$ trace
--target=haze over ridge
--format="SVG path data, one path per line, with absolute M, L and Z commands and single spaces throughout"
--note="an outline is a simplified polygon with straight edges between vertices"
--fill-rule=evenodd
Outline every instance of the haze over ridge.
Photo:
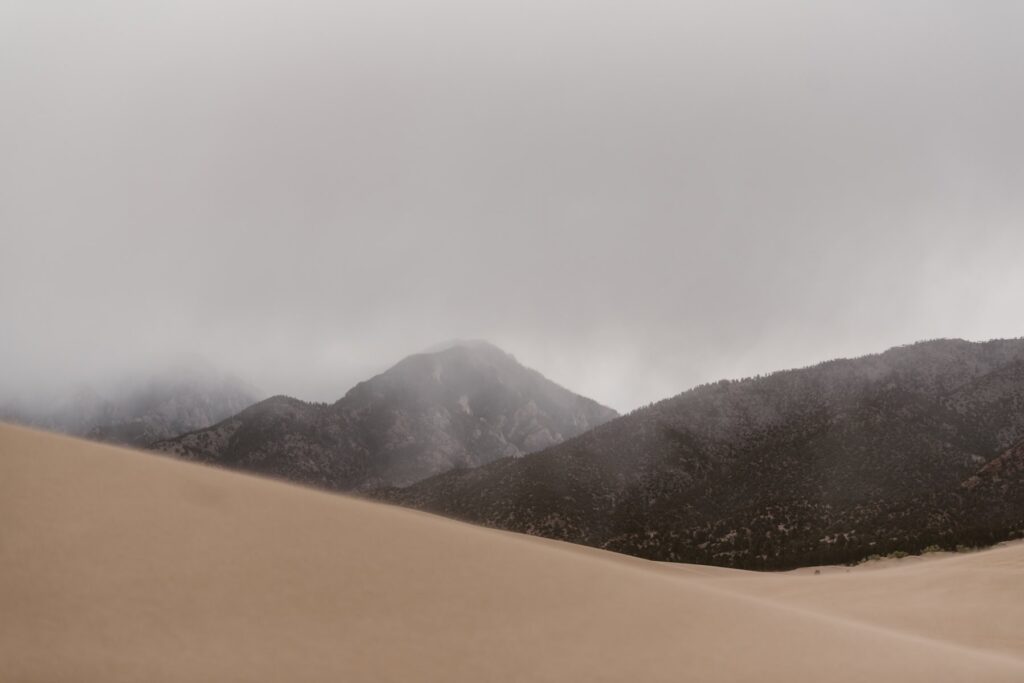
M 1024 308 L 1024 230 L 1024 131 L 1024 47 L 1016 34 L 1024 16 L 1020 3 L 739 3 L 471 2 L 254 2 L 191 0 L 162 6 L 101 0 L 84 4 L 9 2 L 0 7 L 2 246 L 0 250 L 0 368 L 7 393 L 150 364 L 154 355 L 193 350 L 266 391 L 324 401 L 417 348 L 454 335 L 487 338 L 555 381 L 623 412 L 699 383 L 855 355 L 919 339 L 1017 337 L 1022 331 L 1011 312 Z

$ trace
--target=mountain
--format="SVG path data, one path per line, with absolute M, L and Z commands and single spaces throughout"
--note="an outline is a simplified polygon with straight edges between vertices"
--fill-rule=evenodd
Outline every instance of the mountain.
M 197 358 L 179 359 L 149 375 L 134 375 L 123 378 L 103 388 L 83 384 L 65 396 L 39 405 L 13 405 L 4 410 L 4 416 L 12 421 L 92 439 L 133 446 L 144 447 L 156 441 L 214 424 L 252 404 L 259 398 L 257 391 L 237 378 L 217 371 L 211 366 Z
M 491 526 L 575 542 L 654 559 L 764 569 L 856 561 L 873 554 L 990 543 L 1024 532 L 1024 378 L 1024 339 L 973 343 L 954 339 L 924 342 L 857 359 L 844 359 L 756 378 L 705 385 L 634 412 L 543 452 L 471 470 L 455 470 L 405 488 L 377 492 L 383 499 Z
M 571 392 L 518 363 L 515 358 L 487 342 L 459 342 L 442 350 L 410 356 L 380 375 L 357 385 L 333 405 L 313 404 L 282 396 L 267 399 L 216 425 L 155 444 L 154 448 L 188 459 L 266 474 L 335 490 L 364 490 L 380 486 L 402 486 L 453 468 L 469 468 L 543 449 L 582 433 L 616 416 L 615 411 Z

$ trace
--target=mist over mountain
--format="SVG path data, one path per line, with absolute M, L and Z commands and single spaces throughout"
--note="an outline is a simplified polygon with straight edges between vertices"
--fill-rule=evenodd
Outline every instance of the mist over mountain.
M 220 372 L 208 363 L 196 357 L 181 357 L 148 373 L 136 373 L 93 384 L 80 384 L 72 390 L 43 398 L 12 400 L 0 409 L 0 418 L 58 432 L 121 444 L 144 447 L 158 440 L 211 425 L 259 400 L 258 390 L 232 375 Z
M 653 559 L 756 568 L 784 568 L 804 564 L 848 562 L 891 551 L 990 543 L 1024 532 L 1024 442 L 1024 339 L 976 343 L 943 339 L 890 349 L 884 353 L 753 378 L 705 385 L 636 411 L 540 453 L 469 470 L 454 470 L 406 488 L 378 492 L 381 497 L 395 502 L 491 526 L 601 547 Z
M 563 442 L 617 416 L 615 411 L 569 391 L 518 363 L 512 356 L 484 341 L 458 342 L 435 351 L 408 356 L 387 371 L 355 386 L 334 404 L 309 403 L 281 395 L 267 399 L 211 427 L 157 443 L 153 448 L 189 459 L 266 474 L 336 490 L 360 490 L 389 485 L 405 485 L 454 468 L 469 468 L 523 455 Z

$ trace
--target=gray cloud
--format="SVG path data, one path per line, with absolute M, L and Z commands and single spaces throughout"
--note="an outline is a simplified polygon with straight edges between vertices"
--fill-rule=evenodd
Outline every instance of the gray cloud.
M 735 3 L 494 1 L 204 2 L 6 2 L 0 10 L 0 306 L 1 368 L 8 393 L 138 366 L 179 351 L 195 352 L 271 391 L 328 401 L 402 356 L 450 337 L 486 337 L 572 389 L 625 410 L 719 377 L 746 375 L 938 336 L 981 338 L 1024 335 L 1017 316 L 1024 307 L 1024 132 L 1024 44 L 1018 39 L 1024 5 L 1008 2 L 764 2 Z

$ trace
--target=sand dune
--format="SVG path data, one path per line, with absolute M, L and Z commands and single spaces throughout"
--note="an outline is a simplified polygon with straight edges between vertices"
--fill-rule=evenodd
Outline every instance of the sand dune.
M 1024 681 L 1024 545 L 871 571 L 761 575 L 726 570 L 658 565 L 590 549 L 469 526 L 429 515 L 10 426 L 0 427 L 0 681 L 280 681 L 681 681 Z

